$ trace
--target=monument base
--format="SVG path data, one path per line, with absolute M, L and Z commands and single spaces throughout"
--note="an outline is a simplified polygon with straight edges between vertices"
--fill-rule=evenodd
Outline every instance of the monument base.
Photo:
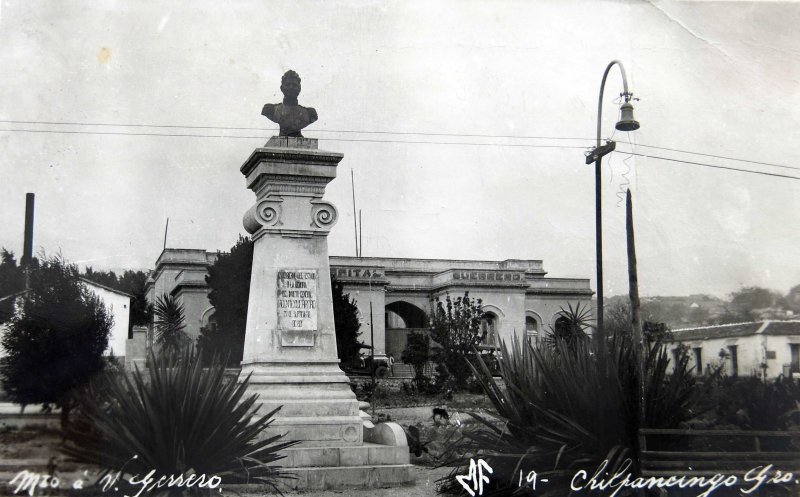
M 335 207 L 322 199 L 326 184 L 334 178 L 341 154 L 318 150 L 316 139 L 281 136 L 271 138 L 266 146 L 255 150 L 241 168 L 249 188 L 256 193 L 257 202 L 244 216 L 244 226 L 254 236 L 253 262 L 241 378 L 249 377 L 248 393 L 258 393 L 259 413 L 265 415 L 280 406 L 271 425 L 260 434 L 262 440 L 277 435 L 284 441 L 300 441 L 297 445 L 283 451 L 285 458 L 275 463 L 297 478 L 281 480 L 280 485 L 285 490 L 312 490 L 377 487 L 403 484 L 411 481 L 410 458 L 405 434 L 400 426 L 393 423 L 373 424 L 361 416 L 358 402 L 338 362 L 326 238 L 338 215 Z
M 243 366 L 242 378 L 249 376 L 248 393 L 257 393 L 259 397 L 259 414 L 266 414 L 280 406 L 272 424 L 259 435 L 260 440 L 282 434 L 282 440 L 299 440 L 299 444 L 283 451 L 285 458 L 275 463 L 297 478 L 280 480 L 279 487 L 283 490 L 316 490 L 392 486 L 410 483 L 412 478 L 409 451 L 405 434 L 400 426 L 394 423 L 372 424 L 359 409 L 359 404 L 350 388 L 348 380 L 336 363 L 313 362 L 309 363 L 266 363 Z M 260 491 L 257 485 L 244 485 L 248 491 Z

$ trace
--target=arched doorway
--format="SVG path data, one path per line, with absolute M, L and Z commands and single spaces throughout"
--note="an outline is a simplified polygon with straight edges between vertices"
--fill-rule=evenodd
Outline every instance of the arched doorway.
M 556 320 L 554 324 L 554 329 L 556 337 L 562 337 L 569 336 L 571 332 L 571 326 L 570 322 L 568 318 L 564 316 L 559 316 Z
M 483 339 L 479 348 L 499 348 L 499 340 L 497 332 L 498 328 L 499 320 L 498 316 L 494 312 L 486 311 L 481 321 L 481 331 Z
M 528 314 L 525 318 L 525 326 L 526 338 L 530 344 L 536 346 L 539 342 L 541 329 L 539 321 L 534 315 Z
M 385 312 L 386 348 L 387 355 L 392 355 L 397 362 L 400 362 L 401 355 L 406 346 L 408 334 L 413 331 L 429 333 L 429 322 L 427 314 L 421 309 L 415 305 L 405 301 L 397 301 L 385 305 Z

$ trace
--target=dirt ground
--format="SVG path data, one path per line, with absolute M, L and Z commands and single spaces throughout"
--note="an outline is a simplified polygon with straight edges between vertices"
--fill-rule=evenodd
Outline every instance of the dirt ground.
M 284 492 L 286 495 L 324 497 L 338 497 L 342 496 L 363 497 L 392 497 L 396 496 L 409 497 L 434 497 L 438 495 L 436 489 L 436 480 L 448 473 L 450 469 L 444 468 L 440 468 L 436 469 L 419 466 L 414 466 L 411 471 L 415 478 L 415 484 L 413 485 L 389 488 L 369 489 L 355 489 L 333 490 L 306 492 Z M 246 494 L 242 497 L 262 497 L 262 494 Z
M 450 468 L 435 468 L 436 463 L 448 440 L 458 435 L 464 427 L 474 422 L 463 408 L 448 408 L 449 420 L 432 419 L 432 406 L 425 407 L 379 408 L 375 409 L 376 421 L 390 420 L 399 424 L 406 430 L 411 426 L 416 426 L 419 431 L 421 440 L 427 452 L 418 457 L 411 455 L 412 469 L 415 484 L 396 488 L 339 490 L 287 493 L 291 495 L 310 495 L 328 497 L 343 495 L 351 495 L 355 497 L 386 497 L 398 495 L 405 497 L 432 497 L 437 495 L 436 481 L 449 472 Z M 27 467 L 26 461 L 49 460 L 66 480 L 70 476 L 78 477 L 84 467 L 68 461 L 56 448 L 62 439 L 56 430 L 19 431 L 10 430 L 0 433 L 0 476 L 3 485 L 7 484 L 16 473 L 15 467 L 21 463 Z M 259 497 L 264 494 L 243 494 L 244 497 Z M 46 472 L 45 468 L 31 468 L 30 470 Z

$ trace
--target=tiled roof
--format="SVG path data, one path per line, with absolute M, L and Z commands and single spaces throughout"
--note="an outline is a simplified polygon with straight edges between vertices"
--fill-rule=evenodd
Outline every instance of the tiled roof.
M 669 340 L 674 341 L 705 340 L 719 338 L 729 338 L 747 336 L 756 334 L 773 335 L 800 335 L 800 321 L 765 321 L 719 325 L 672 330 Z
M 756 333 L 763 324 L 762 322 L 752 322 L 750 323 L 740 323 L 691 328 L 673 330 L 671 334 L 672 341 L 703 340 L 718 338 L 738 337 L 751 335 Z
M 79 279 L 85 284 L 103 289 L 110 292 L 114 293 L 131 298 L 133 298 L 132 295 L 124 292 L 102 284 L 96 282 L 86 278 L 82 277 Z
M 791 321 L 770 321 L 766 329 L 761 333 L 767 335 L 800 335 L 800 321 L 796 320 Z

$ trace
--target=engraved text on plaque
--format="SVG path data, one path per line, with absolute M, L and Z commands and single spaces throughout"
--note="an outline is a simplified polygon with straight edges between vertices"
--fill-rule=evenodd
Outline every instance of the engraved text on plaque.
M 283 269 L 278 271 L 277 280 L 277 295 L 278 329 L 285 331 L 282 341 L 284 346 L 313 346 L 313 335 L 306 333 L 293 333 L 291 332 L 317 331 L 318 304 L 317 297 L 317 270 L 305 269 Z

